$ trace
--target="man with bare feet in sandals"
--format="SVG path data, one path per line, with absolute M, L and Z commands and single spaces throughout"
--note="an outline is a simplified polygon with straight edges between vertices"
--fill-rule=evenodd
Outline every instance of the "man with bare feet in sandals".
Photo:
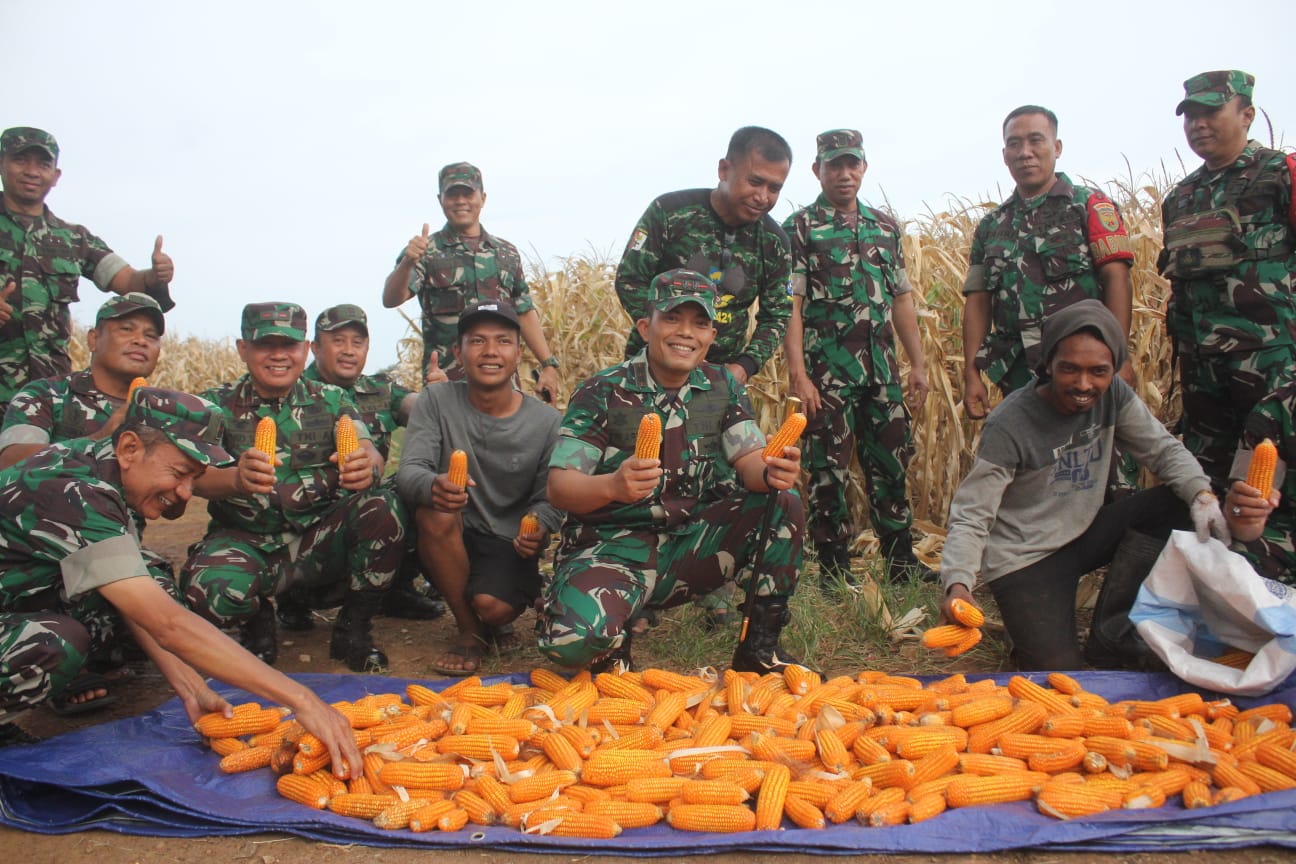
M 512 384 L 521 353 L 521 331 L 516 310 L 504 300 L 480 300 L 469 304 L 460 317 L 454 353 L 465 379 L 431 384 L 420 393 L 410 416 L 396 480 L 401 496 L 415 512 L 418 551 L 425 570 L 449 605 L 457 624 L 457 635 L 432 668 L 448 676 L 473 675 L 489 646 L 503 653 L 520 647 L 510 623 L 540 594 L 539 559 L 547 547 L 549 536 L 561 526 L 563 514 L 550 505 L 546 496 L 549 458 L 558 436 L 560 414 L 550 406 L 524 396 Z M 457 450 L 467 454 L 467 485 L 451 475 L 451 456 Z M 530 513 L 538 526 L 527 532 L 521 522 Z

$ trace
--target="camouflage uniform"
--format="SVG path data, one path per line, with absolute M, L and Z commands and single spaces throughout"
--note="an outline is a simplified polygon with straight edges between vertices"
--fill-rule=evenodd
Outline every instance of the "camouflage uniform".
M 208 391 L 203 396 L 221 407 L 225 415 L 224 446 L 237 456 L 253 446 L 256 424 L 261 417 L 272 416 L 278 427 L 275 492 L 210 501 L 208 534 L 191 548 L 180 581 L 191 609 L 222 625 L 248 620 L 260 607 L 261 600 L 298 582 L 314 588 L 337 582 L 361 592 L 386 590 L 400 564 L 405 548 L 405 519 L 399 499 L 389 486 L 375 486 L 361 493 L 341 490 L 337 468 L 328 459 L 335 452 L 334 427 L 339 415 L 359 419 L 349 397 L 340 388 L 301 380 L 281 400 L 258 397 L 248 376 Z
M 570 401 L 550 465 L 594 475 L 611 473 L 634 452 L 638 425 L 646 410 L 656 411 L 663 419 L 662 480 L 652 497 L 632 504 L 612 504 L 584 516 L 568 515 L 551 583 L 545 586 L 539 648 L 546 656 L 563 665 L 580 665 L 621 645 L 627 624 L 644 608 L 674 605 L 718 587 L 750 567 L 758 546 L 765 545 L 764 566 L 754 590 L 758 596 L 787 595 L 794 591 L 802 553 L 804 516 L 801 501 L 794 491 L 778 493 L 769 537 L 760 536 L 761 519 L 770 496 L 741 489 L 733 463 L 740 457 L 766 442 L 755 422 L 745 391 L 724 367 L 705 363 L 691 373 L 687 384 L 674 393 L 664 390 L 649 375 L 647 357 L 641 353 L 588 379 Z
M 1265 148 L 1251 140 L 1233 164 L 1213 173 L 1203 166 L 1187 176 L 1164 200 L 1165 249 L 1160 263 L 1173 288 L 1166 324 L 1178 354 L 1183 406 L 1182 439 L 1216 484 L 1224 480 L 1248 411 L 1277 386 L 1280 376 L 1296 364 L 1296 220 L 1292 193 L 1296 156 Z
M 0 724 L 5 723 L 51 697 L 59 694 L 80 674 L 89 648 L 89 638 L 84 626 L 71 617 L 54 613 L 34 613 L 16 614 L 0 613 Z
M 83 370 L 63 377 L 43 379 L 30 383 L 16 393 L 5 412 L 0 431 L 0 452 L 10 445 L 45 444 L 93 435 L 105 425 L 111 416 L 125 401 L 97 389 L 90 370 Z
M 791 311 L 788 295 L 789 264 L 787 235 L 768 214 L 755 223 L 736 227 L 727 226 L 710 204 L 710 189 L 693 189 L 664 194 L 653 201 L 636 225 L 616 272 L 615 287 L 622 306 L 633 321 L 646 316 L 649 304 L 651 279 L 660 273 L 680 267 L 709 276 L 717 287 L 715 326 L 719 332 L 706 358 L 712 363 L 740 363 L 754 376 L 777 349 L 782 339 Z M 642 349 L 645 343 L 633 329 L 625 346 L 627 359 Z M 750 309 L 758 301 L 756 328 L 748 342 Z
M 1296 380 L 1289 369 L 1282 379 L 1284 383 L 1276 390 L 1258 402 L 1245 420 L 1240 446 L 1229 474 L 1231 478 L 1246 480 L 1250 451 L 1267 437 L 1275 443 L 1280 459 L 1287 466 L 1281 482 L 1276 484 L 1281 494 L 1279 505 L 1270 514 L 1261 537 L 1248 543 L 1234 541 L 1234 549 L 1247 557 L 1261 574 L 1277 581 L 1296 586 L 1296 541 L 1293 536 L 1296 525 L 1296 442 Z
M 824 403 L 807 428 L 804 465 L 810 473 L 808 530 L 817 547 L 848 541 L 851 523 L 846 494 L 852 450 L 856 449 L 869 494 L 870 521 L 879 537 L 908 530 L 913 521 L 906 490 L 906 470 L 913 451 L 896 354 L 891 309 L 893 297 L 913 290 L 906 276 L 899 226 L 891 217 L 861 204 L 854 223 L 841 215 L 822 193 L 814 204 L 793 214 L 784 224 L 792 248 L 792 291 L 802 299 L 803 343 L 807 373 Z
M 1027 201 L 1015 191 L 1009 200 L 982 218 L 974 234 L 969 261 L 971 267 L 983 267 L 984 283 L 965 285 L 964 294 L 980 290 L 991 291 L 991 329 L 978 351 L 976 364 L 1005 394 L 1025 385 L 1032 379 L 1032 371 L 1043 359 L 1040 355 L 1040 327 L 1045 317 L 1084 298 L 1103 299 L 1097 269 L 1112 261 L 1134 262 L 1129 239 L 1117 206 L 1099 191 L 1074 184 L 1061 172 L 1049 192 Z
M 392 434 L 402 425 L 398 420 L 403 400 L 413 392 L 393 382 L 386 374 L 379 373 L 374 375 L 360 375 L 351 388 L 341 388 L 351 399 L 359 417 L 369 431 L 372 442 L 384 460 L 388 460 Z M 312 362 L 303 372 L 302 379 L 324 385 L 316 363 Z

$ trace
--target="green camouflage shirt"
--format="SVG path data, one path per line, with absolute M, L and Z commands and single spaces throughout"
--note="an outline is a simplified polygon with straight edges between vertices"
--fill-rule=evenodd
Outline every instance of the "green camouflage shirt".
M 1204 165 L 1186 177 L 1162 202 L 1165 231 L 1164 273 L 1171 279 L 1173 291 L 1166 327 L 1184 348 L 1212 354 L 1296 344 L 1296 212 L 1292 192 L 1296 156 L 1265 148 L 1250 140 L 1234 164 L 1212 173 Z M 1223 231 L 1217 238 L 1211 233 L 1215 227 Z
M 120 471 L 111 440 L 80 439 L 53 446 L 0 473 L 0 611 L 9 612 L 53 608 L 61 592 L 63 599 L 74 598 L 96 587 L 125 578 L 148 575 L 121 484 Z
M 681 267 L 707 276 L 716 284 L 717 336 L 706 358 L 712 363 L 736 363 L 740 356 L 747 356 L 757 372 L 779 347 L 791 312 L 788 296 L 790 267 L 788 238 L 777 222 L 767 215 L 754 223 L 734 228 L 726 225 L 711 205 L 709 188 L 666 193 L 652 202 L 635 227 L 616 271 L 615 287 L 622 306 L 633 321 L 647 316 L 651 280 L 658 274 Z M 627 357 L 640 350 L 645 343 L 632 328 L 626 348 Z M 747 339 L 751 309 L 757 302 L 755 332 Z
M 11 445 L 45 444 L 93 435 L 107 422 L 115 410 L 123 405 L 124 401 L 97 390 L 90 370 L 82 370 L 63 377 L 42 379 L 29 383 L 16 394 L 5 411 L 0 431 L 0 451 Z
M 1115 204 L 1099 191 L 1074 184 L 1061 172 L 1050 191 L 1027 201 L 1016 193 L 980 221 L 975 232 L 969 258 L 970 272 L 979 267 L 984 280 L 978 286 L 971 276 L 964 293 L 983 290 L 991 292 L 991 329 L 977 356 L 977 366 L 997 384 L 1024 352 L 1029 368 L 1034 369 L 1041 360 L 1040 327 L 1047 316 L 1084 298 L 1103 299 L 1097 269 L 1112 261 L 1134 262 L 1125 225 Z
M 444 370 L 455 366 L 451 348 L 457 339 L 458 318 L 467 303 L 476 299 L 507 300 L 521 316 L 535 307 L 523 272 L 520 254 L 513 244 L 482 231 L 476 252 L 448 224 L 430 236 L 428 250 L 413 267 L 408 288 L 419 300 L 422 310 L 423 370 L 426 374 L 433 351 L 437 352 L 439 366 Z M 399 265 L 403 252 L 396 260 Z
M 360 375 L 352 388 L 342 388 L 351 398 L 362 421 L 369 430 L 372 441 L 384 460 L 388 458 L 392 432 L 404 424 L 400 420 L 403 399 L 413 392 L 393 382 L 386 374 Z M 323 384 L 316 362 L 312 362 L 304 371 L 302 378 Z
M 891 310 L 893 297 L 913 290 L 906 274 L 899 226 L 890 216 L 859 203 L 855 221 L 838 212 L 822 193 L 814 204 L 793 214 L 784 223 L 791 247 L 793 295 L 802 296 L 803 346 L 808 370 L 821 370 L 826 380 L 816 381 L 817 386 L 836 389 L 856 384 L 883 385 L 899 381 Z
M 1286 471 L 1279 488 L 1281 495 L 1278 507 L 1270 513 L 1261 537 L 1249 543 L 1235 542 L 1235 547 L 1241 550 L 1261 574 L 1284 583 L 1296 585 L 1296 540 L 1292 537 L 1296 526 L 1296 413 L 1296 383 L 1289 374 L 1286 383 L 1257 403 L 1246 419 L 1241 442 L 1242 449 L 1249 451 L 1267 437 L 1275 443 L 1280 458 L 1286 465 Z M 1244 460 L 1241 451 L 1230 476 L 1245 480 L 1249 461 L 1249 453 Z
M 220 444 L 236 459 L 254 445 L 256 425 L 261 417 L 271 416 L 278 426 L 276 480 L 274 492 L 209 501 L 208 508 L 213 530 L 222 527 L 266 535 L 268 544 L 281 545 L 285 534 L 300 533 L 315 523 L 346 492 L 340 487 L 337 466 L 328 460 L 335 452 L 335 426 L 338 416 L 347 416 L 356 421 L 358 436 L 369 441 L 370 436 L 346 391 L 330 385 L 298 379 L 290 395 L 276 399 L 264 399 L 256 394 L 249 376 L 245 375 L 236 382 L 220 385 L 199 395 L 221 407 L 226 419 Z
M 630 359 L 587 378 L 570 400 L 549 467 L 574 469 L 590 475 L 609 474 L 634 453 L 639 424 L 646 411 L 653 410 L 661 416 L 663 428 L 660 457 L 664 474 L 653 496 L 630 504 L 614 503 L 582 516 L 570 514 L 564 531 L 574 539 L 588 525 L 605 538 L 626 530 L 652 528 L 665 533 L 688 522 L 698 510 L 736 488 L 737 475 L 732 465 L 742 455 L 765 446 L 765 438 L 757 425 L 745 390 L 722 365 L 703 364 L 691 373 L 688 382 L 675 393 L 664 389 L 651 378 L 643 351 Z
M 0 199 L 0 289 L 12 277 L 20 286 L 9 302 L 15 309 L 14 317 L 0 329 L 0 406 L 9 402 L 20 387 L 37 379 L 68 374 L 72 370 L 67 349 L 71 333 L 70 303 L 77 301 L 80 277 L 91 279 L 101 291 L 109 291 L 112 278 L 128 264 L 85 228 L 59 219 L 46 208 L 42 216 L 30 217 L 10 213 Z

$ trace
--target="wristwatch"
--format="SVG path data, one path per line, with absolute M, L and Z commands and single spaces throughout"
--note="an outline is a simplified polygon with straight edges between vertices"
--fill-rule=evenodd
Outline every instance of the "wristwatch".
M 552 354 L 544 360 L 539 362 L 538 367 L 542 369 L 547 367 L 551 367 L 556 369 L 559 368 L 559 362 L 555 355 Z

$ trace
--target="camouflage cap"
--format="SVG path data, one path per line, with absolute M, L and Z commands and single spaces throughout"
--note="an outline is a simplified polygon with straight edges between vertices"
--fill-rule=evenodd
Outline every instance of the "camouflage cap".
M 1182 115 L 1190 102 L 1210 107 L 1218 107 L 1224 105 L 1235 96 L 1240 95 L 1251 99 L 1255 82 L 1254 76 L 1239 70 L 1218 70 L 1199 74 L 1184 81 L 1185 97 L 1176 107 L 1176 115 Z
M 460 316 L 458 323 L 458 334 L 462 336 L 474 322 L 483 318 L 491 317 L 503 320 L 512 327 L 520 331 L 520 322 L 517 312 L 511 304 L 502 300 L 477 299 L 468 303 Z
M 367 318 L 366 314 L 362 308 L 353 304 L 339 304 L 323 311 L 317 318 L 315 324 L 316 333 L 333 331 L 348 325 L 357 325 L 368 337 Z
M 710 318 L 715 319 L 715 284 L 705 276 L 697 272 L 685 269 L 675 269 L 656 275 L 652 281 L 650 287 L 653 308 L 661 312 L 666 312 L 688 303 L 695 303 L 702 307 Z
M 466 162 L 460 162 L 444 166 L 440 171 L 438 177 L 440 194 L 444 195 L 451 188 L 458 186 L 465 186 L 475 191 L 483 191 L 482 174 L 478 168 Z
M 25 150 L 34 148 L 44 151 L 53 159 L 57 161 L 59 153 L 59 148 L 56 140 L 53 135 L 43 130 L 32 127 L 11 127 L 0 134 L 0 154 L 9 155 L 15 155 Z
M 864 151 L 862 147 L 862 135 L 858 130 L 846 129 L 837 129 L 824 132 L 818 135 L 816 139 L 817 147 L 817 161 L 822 162 L 829 162 L 842 155 L 854 155 L 862 161 L 866 161 Z
M 126 420 L 137 419 L 144 426 L 161 432 L 180 450 L 203 465 L 219 467 L 231 464 L 236 460 L 220 445 L 225 417 L 218 407 L 201 397 L 174 390 L 141 386 L 134 391 L 126 411 Z
M 253 341 L 270 336 L 283 336 L 298 342 L 306 340 L 307 317 L 304 309 L 297 304 L 288 302 L 247 303 L 242 312 L 242 339 L 249 341 Z
M 154 298 L 139 292 L 130 292 L 125 294 L 113 296 L 104 303 L 97 312 L 95 322 L 96 327 L 106 321 L 125 317 L 140 312 L 148 313 L 156 325 L 159 336 L 165 333 L 165 318 L 161 307 Z

